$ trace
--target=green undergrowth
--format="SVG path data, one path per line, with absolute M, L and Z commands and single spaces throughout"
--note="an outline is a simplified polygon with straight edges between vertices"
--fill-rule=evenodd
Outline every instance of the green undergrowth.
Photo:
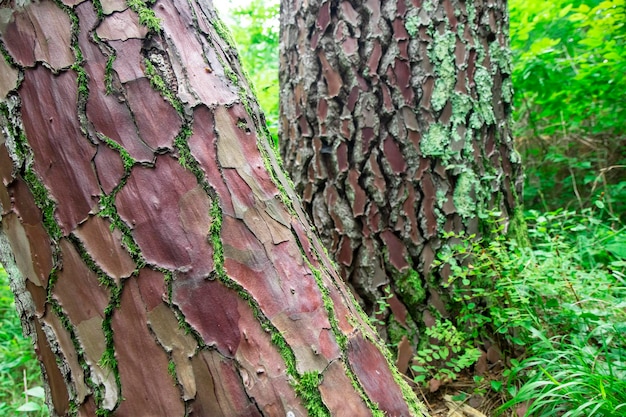
M 512 78 L 515 89 L 514 108 L 516 146 L 523 158 L 526 175 L 524 198 L 526 207 L 547 211 L 565 208 L 581 210 L 602 196 L 608 210 L 626 222 L 626 108 L 623 93 L 626 88 L 626 80 L 622 75 L 626 70 L 626 2 L 622 0 L 557 0 L 549 2 L 538 0 L 511 0 L 510 4 L 511 43 L 514 65 Z
M 498 410 L 526 409 L 526 416 L 621 416 L 626 414 L 626 226 L 595 206 L 580 212 L 561 210 L 545 213 L 530 210 L 526 214 L 531 247 L 522 247 L 515 242 L 507 239 L 502 226 L 493 220 L 494 234 L 482 241 L 474 236 L 452 235 L 461 242 L 448 253 L 439 253 L 438 266 L 451 265 L 452 277 L 448 284 L 460 312 L 452 319 L 461 341 L 480 348 L 487 338 L 501 346 L 506 367 L 500 381 L 492 381 L 492 387 L 509 400 Z M 441 336 L 436 336 L 444 345 L 417 353 L 422 359 L 418 375 L 429 372 L 432 377 L 440 377 L 446 367 L 453 370 L 452 379 L 459 374 L 452 359 L 461 360 L 446 346 L 455 344 Z
M 0 415 L 8 417 L 29 415 L 30 416 L 48 416 L 48 410 L 43 399 L 44 393 L 42 387 L 41 372 L 37 363 L 30 339 L 24 338 L 20 322 L 15 312 L 14 298 L 9 286 L 8 276 L 0 265 Z

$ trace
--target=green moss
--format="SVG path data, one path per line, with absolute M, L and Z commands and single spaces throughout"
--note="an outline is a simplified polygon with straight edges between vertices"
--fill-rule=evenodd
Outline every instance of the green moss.
M 120 156 L 121 157 L 126 174 L 128 174 L 132 168 L 136 163 L 136 161 L 124 147 L 115 141 L 101 134 L 97 134 L 98 138 L 104 142 L 108 147 L 119 152 Z
M 81 65 L 77 64 L 73 64 L 72 69 L 77 73 L 78 97 L 79 101 L 86 101 L 89 95 L 88 80 L 87 73 Z M 82 55 L 81 58 L 82 61 Z
M 5 144 L 12 159 L 20 166 L 23 162 L 30 149 L 24 133 L 20 128 L 19 114 L 16 115 L 13 111 L 17 106 L 16 102 L 12 101 L 13 106 L 9 107 L 9 101 L 0 103 L 0 111 L 2 115 L 0 122 L 4 126 Z
M 312 417 L 318 417 L 331 416 L 330 412 L 322 400 L 320 392 L 318 387 L 321 381 L 319 372 L 305 372 L 301 377 L 295 388 L 296 393 L 302 400 L 308 412 L 308 415 Z
M 157 18 L 154 12 L 151 8 L 147 7 L 147 3 L 141 0 L 127 0 L 127 4 L 132 10 L 138 14 L 139 18 L 139 23 L 147 28 L 152 31 L 157 32 L 161 31 L 161 22 L 159 18 Z
M 111 289 L 118 286 L 113 279 L 105 273 L 85 249 L 81 241 L 75 236 L 72 233 L 68 238 L 72 243 L 85 264 L 91 271 L 95 273 L 98 279 L 100 285 L 106 288 Z
M 390 345 L 396 350 L 398 345 L 401 341 L 404 336 L 410 337 L 409 332 L 406 327 L 400 324 L 393 314 L 391 314 L 386 325 L 387 334 L 388 336 Z
M 286 365 L 286 371 L 290 376 L 297 375 L 296 360 L 295 356 L 293 352 L 282 335 L 267 321 L 264 320 L 265 330 L 270 331 L 271 335 L 271 340 L 273 344 L 277 347 Z M 259 313 L 260 309 L 256 312 Z
M 108 369 L 112 370 L 117 368 L 117 359 L 115 358 L 115 354 L 113 349 L 105 349 L 105 351 L 100 359 L 98 363 L 99 366 L 104 369 Z
M 221 279 L 222 281 L 226 279 L 227 275 L 224 269 L 224 261 L 223 244 L 221 238 L 221 230 L 223 218 L 221 207 L 220 207 L 218 198 L 214 198 L 212 204 L 210 212 L 211 219 L 211 223 L 209 231 L 213 248 L 213 253 L 214 267 L 217 274 Z
M 401 298 L 410 310 L 416 309 L 418 307 L 426 300 L 426 290 L 420 274 L 413 269 L 409 269 L 406 273 L 394 280 Z
M 103 10 L 102 4 L 100 0 L 92 0 L 92 2 L 93 6 L 97 13 L 98 18 L 99 20 L 103 20 L 105 17 Z
M 67 416 L 71 417 L 79 415 L 78 414 L 79 408 L 79 404 L 74 400 L 73 399 L 69 401 L 68 408 Z
M 237 126 L 240 130 L 244 130 L 244 131 L 248 129 L 248 126 L 246 122 L 242 120 L 238 120 L 237 125 Z
M 170 358 L 168 362 L 168 373 L 177 383 L 176 370 L 176 365 L 173 359 Z
M 250 105 L 250 101 L 248 97 L 247 91 L 242 87 L 244 86 L 240 86 L 238 93 L 240 100 L 246 111 L 246 113 L 252 117 L 253 115 L 254 114 Z M 256 132 L 259 133 L 263 133 L 261 132 Z
M 145 68 L 144 73 L 149 80 L 153 88 L 163 96 L 174 108 L 180 115 L 184 115 L 184 106 L 176 96 L 168 87 L 165 81 L 158 71 L 154 64 L 149 59 L 144 59 L 144 66 Z
M 12 56 L 11 56 L 3 43 L 0 43 L 0 52 L 4 58 L 6 62 L 7 63 L 11 66 L 15 68 L 17 68 L 18 67 Z
M 236 49 L 236 44 L 227 26 L 217 17 L 211 22 L 216 32 L 231 48 Z
M 99 417 L 109 417 L 113 415 L 113 411 L 101 408 L 100 408 L 96 410 L 96 416 Z M 95 402 L 98 403 L 98 401 Z
M 509 226 L 508 233 L 508 238 L 516 242 L 521 247 L 526 248 L 530 247 L 530 242 L 528 234 L 527 223 L 524 216 L 523 206 L 517 194 L 513 190 L 515 200 L 517 205 L 513 210 L 513 212 Z
M 102 324 L 102 328 L 105 338 L 105 350 L 98 363 L 101 368 L 110 370 L 114 375 L 118 391 L 121 392 L 121 384 L 117 358 L 115 357 L 114 334 L 112 327 L 112 318 L 115 310 L 119 308 L 121 297 L 121 287 L 114 287 L 111 291 L 111 297 L 109 303 L 104 311 L 104 318 Z
M 32 167 L 28 166 L 24 174 L 24 179 L 29 186 L 30 189 L 33 194 L 36 205 L 41 209 L 43 217 L 43 224 L 50 237 L 57 242 L 62 237 L 63 233 L 54 216 L 54 213 L 56 209 L 56 204 L 50 197 L 47 189 L 37 176 Z
M 112 85 L 113 68 L 113 64 L 116 58 L 116 55 L 112 54 L 108 57 L 107 62 L 105 68 L 104 80 L 105 82 L 105 90 L 106 94 L 111 94 L 113 88 Z
M 238 77 L 233 70 L 226 66 L 224 69 L 226 75 L 232 83 L 236 86 L 239 84 L 239 79 Z
M 146 262 L 142 255 L 139 247 L 132 236 L 132 232 L 129 226 L 125 224 L 117 212 L 115 205 L 115 195 L 125 183 L 125 179 L 108 195 L 101 195 L 99 204 L 100 210 L 97 216 L 108 218 L 111 223 L 111 230 L 119 229 L 122 234 L 122 242 L 129 254 L 136 264 L 137 266 L 136 270 L 141 269 L 146 263 Z
M 290 197 L 281 181 L 278 180 L 277 174 L 271 161 L 270 158 L 269 152 L 273 152 L 270 150 L 268 151 L 264 145 L 258 142 L 258 148 L 260 152 L 264 165 L 272 180 L 272 181 L 277 188 L 279 192 L 279 196 L 281 200 L 289 212 L 293 215 L 297 215 L 293 205 L 292 199 Z M 290 184 L 292 189 L 295 188 L 291 182 Z M 283 176 L 287 178 L 289 182 L 290 180 L 287 176 L 283 174 Z M 271 144 L 270 147 L 271 150 Z
M 173 281 L 174 279 L 172 271 L 162 269 L 160 271 L 163 273 L 164 277 L 164 282 L 166 286 L 167 292 L 167 302 L 168 304 L 172 304 L 173 296 Z
M 312 272 L 322 297 L 323 303 L 329 319 L 333 333 L 340 349 L 345 350 L 347 347 L 348 340 L 346 335 L 339 329 L 339 324 L 335 314 L 334 305 L 329 292 L 328 288 L 324 285 L 321 271 L 313 266 L 308 260 L 303 253 L 302 255 L 309 268 Z
M 200 183 L 202 182 L 204 176 L 195 159 L 192 155 L 189 146 L 188 141 L 192 134 L 192 129 L 190 125 L 186 124 L 182 128 L 180 132 L 174 140 L 174 146 L 178 151 L 178 161 L 181 166 L 192 171 Z

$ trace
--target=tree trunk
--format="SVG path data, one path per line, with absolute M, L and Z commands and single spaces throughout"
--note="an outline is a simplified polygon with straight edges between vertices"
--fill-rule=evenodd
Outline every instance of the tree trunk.
M 411 326 L 410 322 L 432 324 L 436 316 L 448 317 L 451 312 L 443 285 L 450 279 L 449 267 L 434 271 L 433 260 L 459 239 L 446 237 L 448 232 L 468 235 L 482 232 L 488 211 L 498 211 L 507 228 L 515 217 L 522 181 L 519 157 L 514 150 L 509 125 L 512 92 L 508 42 L 508 18 L 505 0 L 489 1 L 370 0 L 359 2 L 315 0 L 283 0 L 281 11 L 281 99 L 280 142 L 283 161 L 320 235 L 339 265 L 340 272 L 358 294 L 369 315 L 377 312 L 382 297 L 386 298 L 394 318 L 403 327 Z
M 74 1 L 43 1 L 0 9 L 3 54 L 0 85 L 3 136 L 0 140 L 0 249 L 26 333 L 34 337 L 53 415 L 184 416 L 313 416 L 422 415 L 422 408 L 389 361 L 385 351 L 312 233 L 294 193 L 278 166 L 268 143 L 262 117 L 241 72 L 235 52 L 209 2 L 159 1 L 152 5 L 138 1 Z

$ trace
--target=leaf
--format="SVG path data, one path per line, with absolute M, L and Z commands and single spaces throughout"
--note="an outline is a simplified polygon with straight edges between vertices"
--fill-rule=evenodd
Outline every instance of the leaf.
M 496 392 L 500 392 L 502 388 L 503 384 L 501 381 L 492 380 L 490 383 L 492 389 Z
M 563 18 L 565 16 L 569 13 L 573 6 L 574 5 L 570 4 L 568 5 L 562 9 L 561 10 L 559 13 L 559 18 Z
M 39 411 L 43 408 L 38 404 L 30 401 L 17 408 L 16 411 L 25 412 L 30 412 Z
M 425 382 L 426 376 L 425 374 L 421 375 L 418 375 L 414 377 L 414 381 L 418 383 L 422 383 Z
M 591 9 L 588 5 L 582 4 L 578 7 L 578 12 L 583 13 L 588 13 Z
M 623 239 L 616 239 L 611 242 L 606 244 L 605 247 L 606 250 L 616 257 L 626 261 L 626 241 Z
M 42 399 L 46 398 L 45 397 L 45 393 L 44 389 L 40 386 L 36 386 L 25 391 L 26 394 L 30 396 Z
M 451 397 L 452 399 L 453 400 L 459 402 L 464 402 L 467 398 L 468 397 L 466 393 L 464 393 L 462 392 L 458 394 Z

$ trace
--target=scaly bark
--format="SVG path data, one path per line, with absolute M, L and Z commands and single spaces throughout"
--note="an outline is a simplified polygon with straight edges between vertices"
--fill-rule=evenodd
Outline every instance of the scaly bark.
M 52 415 L 207 416 L 422 415 L 421 407 L 391 365 L 380 344 L 311 232 L 299 203 L 270 150 L 259 109 L 242 75 L 237 58 L 210 3 L 179 1 L 78 1 L 2 3 L 0 92 L 3 134 L 0 140 L 0 257 L 9 274 L 26 334 L 33 336 L 42 367 Z
M 509 125 L 512 92 L 508 40 L 508 18 L 505 1 L 409 0 L 370 0 L 359 2 L 320 0 L 283 0 L 281 11 L 281 152 L 285 165 L 320 235 L 339 265 L 341 275 L 350 283 L 371 315 L 382 297 L 387 297 L 395 320 L 406 328 L 411 320 L 432 325 L 435 316 L 449 316 L 444 285 L 451 275 L 448 268 L 436 272 L 431 268 L 438 253 L 446 251 L 451 243 L 444 232 L 473 234 L 482 232 L 481 218 L 489 211 L 499 211 L 506 226 L 515 216 L 522 181 L 519 158 L 514 150 Z

